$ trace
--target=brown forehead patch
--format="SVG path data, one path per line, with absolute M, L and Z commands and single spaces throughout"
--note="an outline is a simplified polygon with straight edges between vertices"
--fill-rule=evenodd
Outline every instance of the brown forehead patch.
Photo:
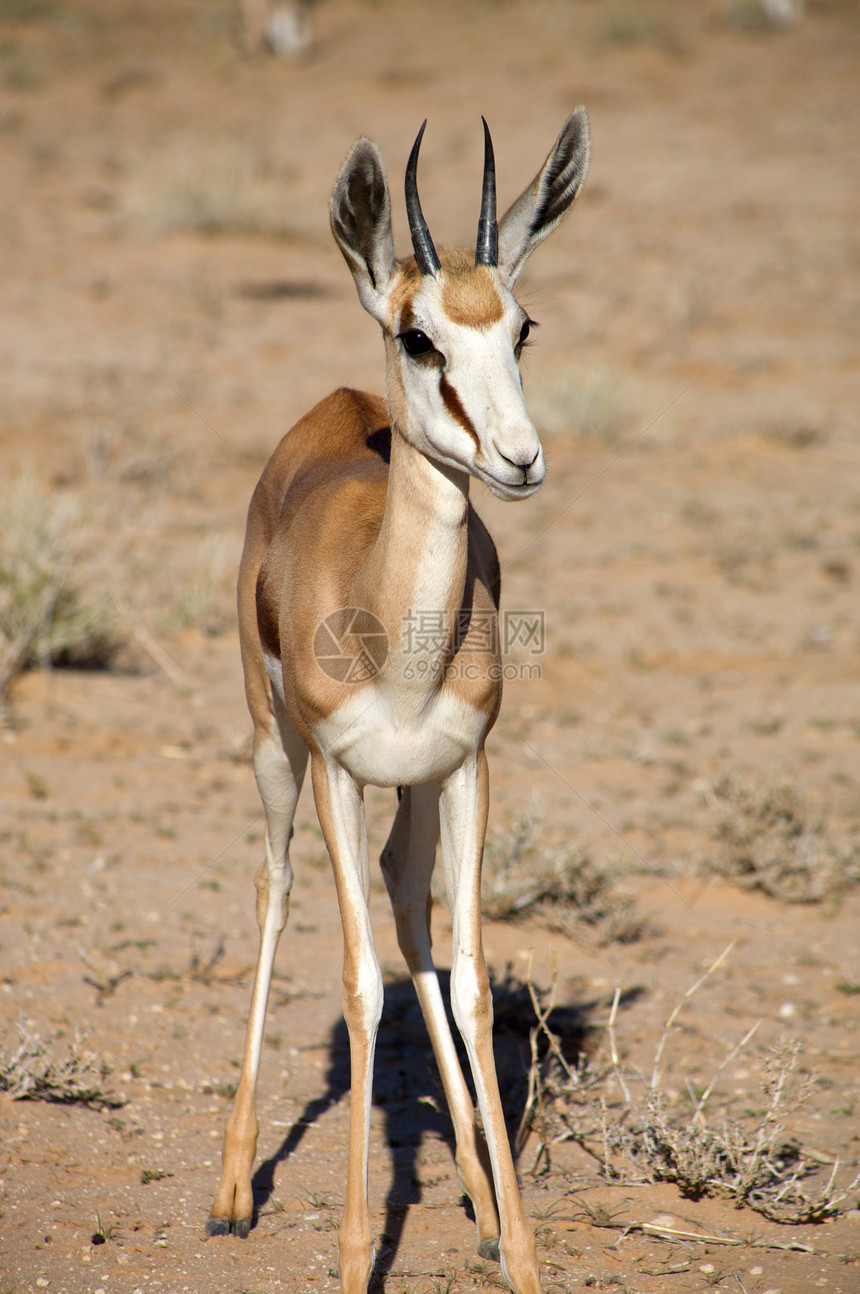
M 488 327 L 503 317 L 503 305 L 493 274 L 488 267 L 474 264 L 474 251 L 441 249 L 439 253 L 441 262 L 442 305 L 447 315 L 454 323 L 475 328 Z M 422 277 L 412 257 L 399 262 L 401 274 L 393 289 L 389 305 L 392 331 L 396 330 L 398 322 L 401 329 L 410 326 L 405 320 L 411 320 L 413 300 L 420 289 Z
M 443 258 L 442 294 L 443 306 L 448 317 L 456 324 L 479 329 L 489 326 L 503 318 L 503 305 L 492 273 L 486 265 L 473 265 L 473 254 L 469 254 L 465 265 L 446 264 L 447 258 Z

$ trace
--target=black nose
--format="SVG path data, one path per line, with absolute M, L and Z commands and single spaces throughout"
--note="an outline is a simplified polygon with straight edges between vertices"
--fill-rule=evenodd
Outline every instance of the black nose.
M 523 462 L 508 458 L 505 454 L 499 451 L 502 459 L 513 467 L 522 470 L 526 475 L 528 470 L 535 462 L 540 452 L 539 448 L 530 460 Z

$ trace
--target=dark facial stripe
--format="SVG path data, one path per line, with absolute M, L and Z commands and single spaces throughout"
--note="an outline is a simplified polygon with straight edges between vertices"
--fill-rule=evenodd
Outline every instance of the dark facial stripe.
M 463 406 L 456 390 L 448 381 L 443 371 L 440 375 L 440 392 L 446 409 L 450 415 L 467 433 L 475 442 L 476 447 L 480 450 L 480 442 L 476 431 Z

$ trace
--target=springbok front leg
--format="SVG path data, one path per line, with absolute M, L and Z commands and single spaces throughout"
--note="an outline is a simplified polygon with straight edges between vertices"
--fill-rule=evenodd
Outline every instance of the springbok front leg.
M 369 866 L 363 795 L 350 774 L 337 763 L 317 754 L 312 760 L 312 779 L 317 811 L 333 869 L 343 929 L 343 1008 L 350 1041 L 351 1097 L 345 1206 L 339 1236 L 341 1294 L 365 1294 L 374 1264 L 374 1248 L 367 1201 L 368 1159 L 374 1053 L 383 1000 L 382 978 L 373 940 L 369 912 Z
M 267 1005 L 274 960 L 279 939 L 287 921 L 292 874 L 288 851 L 293 819 L 306 768 L 308 749 L 281 708 L 277 719 L 273 715 L 269 730 L 256 730 L 254 744 L 254 770 L 266 817 L 266 857 L 255 877 L 260 944 L 239 1083 L 225 1134 L 222 1156 L 222 1174 L 205 1229 L 209 1236 L 232 1232 L 244 1238 L 249 1234 L 253 1218 L 252 1170 L 257 1141 L 256 1088 Z
M 491 1161 L 500 1218 L 500 1258 L 503 1276 L 515 1294 L 541 1294 L 540 1278 L 534 1239 L 523 1208 L 501 1102 L 493 1052 L 492 1031 L 493 1015 L 492 998 L 482 942 L 480 888 L 482 854 L 488 814 L 489 791 L 486 755 L 482 749 L 444 781 L 439 799 L 442 856 L 453 927 L 451 994 L 453 1013 L 467 1048 Z
M 414 984 L 438 1065 L 455 1132 L 457 1168 L 463 1188 L 473 1203 L 477 1225 L 480 1256 L 499 1260 L 499 1222 L 486 1146 L 476 1130 L 472 1101 L 458 1061 L 431 952 L 430 919 L 430 887 L 439 832 L 439 789 L 434 783 L 403 789 L 394 824 L 380 861 L 393 908 L 399 944 Z

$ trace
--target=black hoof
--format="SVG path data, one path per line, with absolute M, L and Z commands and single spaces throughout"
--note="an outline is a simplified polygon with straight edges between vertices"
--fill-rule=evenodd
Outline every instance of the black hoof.
M 242 1218 L 234 1222 L 233 1227 L 233 1231 L 236 1236 L 242 1239 L 246 1239 L 251 1231 L 251 1219 Z
M 215 1217 L 209 1217 L 206 1223 L 205 1232 L 208 1237 L 227 1235 L 230 1233 L 230 1223 L 228 1219 Z
M 485 1259 L 497 1262 L 500 1262 L 500 1237 L 483 1239 L 478 1246 L 478 1255 Z

